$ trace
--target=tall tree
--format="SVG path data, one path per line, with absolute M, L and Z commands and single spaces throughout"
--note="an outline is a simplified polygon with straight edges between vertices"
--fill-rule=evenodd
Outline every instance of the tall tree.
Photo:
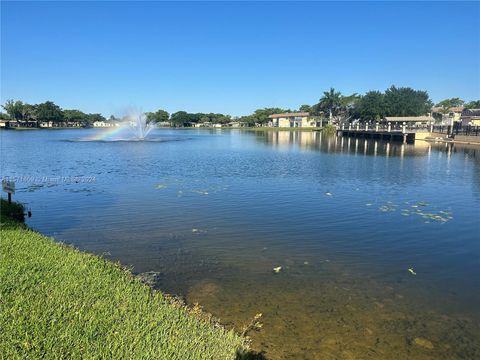
M 305 105 L 301 105 L 299 109 L 300 112 L 311 112 L 312 110 L 312 106 L 304 104 Z
M 64 114 L 61 108 L 57 105 L 50 101 L 49 101 L 36 105 L 36 114 L 37 120 L 42 121 L 46 121 L 61 122 L 64 118 Z
M 190 122 L 190 117 L 188 113 L 184 111 L 179 111 L 172 114 L 170 119 L 172 123 L 176 126 L 184 126 L 188 123 Z
M 480 100 L 474 100 L 465 104 L 465 108 L 468 109 L 480 109 Z
M 452 107 L 457 107 L 461 106 L 465 103 L 464 100 L 463 100 L 459 98 L 451 98 L 449 99 L 445 99 L 439 102 L 439 103 L 435 106 L 449 109 Z
M 11 119 L 16 120 L 23 120 L 24 110 L 24 103 L 21 101 L 14 101 L 11 99 L 9 99 L 2 106 L 10 117 Z
M 329 119 L 332 120 L 334 116 L 338 115 L 339 111 L 341 110 L 342 104 L 342 93 L 338 92 L 333 88 L 328 91 L 324 92 L 322 97 L 320 99 L 318 105 L 318 110 L 326 114 L 329 114 Z
M 417 90 L 407 87 L 401 87 L 399 88 L 392 86 L 385 91 L 386 116 L 419 116 L 427 114 L 431 111 L 432 103 L 427 92 L 425 91 Z
M 75 110 L 65 110 L 63 111 L 64 115 L 64 120 L 68 122 L 88 122 L 88 115 L 79 110 L 73 109 Z
M 384 94 L 378 91 L 369 91 L 362 97 L 355 106 L 355 115 L 362 120 L 366 121 L 370 121 L 379 120 L 385 116 L 386 112 L 385 102 L 384 98 Z
M 155 112 L 148 112 L 146 113 L 146 117 L 148 122 L 152 122 L 156 123 L 163 122 L 167 122 L 169 119 L 169 114 L 167 111 L 160 109 Z

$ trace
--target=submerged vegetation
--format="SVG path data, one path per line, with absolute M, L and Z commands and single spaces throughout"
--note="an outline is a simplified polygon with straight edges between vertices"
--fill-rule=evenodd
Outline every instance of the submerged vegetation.
M 2 200 L 0 242 L 0 358 L 101 358 L 124 359 L 224 359 L 249 358 L 244 339 L 232 330 L 228 331 L 205 315 L 199 315 L 197 308 L 190 309 L 169 297 L 144 285 L 133 275 L 118 264 L 55 242 L 48 238 L 27 228 L 22 223 L 7 216 L 18 211 L 20 205 L 9 206 Z

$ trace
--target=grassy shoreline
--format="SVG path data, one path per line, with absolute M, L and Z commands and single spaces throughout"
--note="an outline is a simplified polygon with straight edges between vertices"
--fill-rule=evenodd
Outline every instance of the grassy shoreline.
M 143 284 L 119 264 L 56 242 L 32 230 L 10 216 L 8 203 L 2 199 L 0 238 L 0 347 L 0 358 L 99 358 L 130 359 L 246 359 L 255 356 L 247 352 L 246 340 L 232 330 L 228 331 L 197 309 L 190 309 L 171 298 Z

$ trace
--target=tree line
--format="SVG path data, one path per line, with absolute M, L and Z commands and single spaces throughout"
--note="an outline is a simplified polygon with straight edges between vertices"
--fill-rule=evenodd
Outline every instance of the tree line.
M 96 121 L 106 121 L 105 117 L 98 113 L 92 114 L 88 114 L 76 109 L 62 109 L 52 101 L 47 101 L 43 103 L 33 105 L 19 101 L 7 100 L 5 104 L 2 106 L 6 113 L 0 113 L 1 120 L 32 121 L 62 123 L 76 122 L 86 126 L 91 124 Z
M 409 87 L 400 87 L 392 86 L 383 92 L 377 91 L 369 91 L 362 96 L 356 93 L 345 95 L 333 88 L 323 93 L 317 103 L 311 105 L 305 104 L 294 110 L 274 107 L 257 109 L 251 114 L 238 117 L 217 113 L 191 113 L 184 111 L 178 111 L 170 115 L 167 111 L 160 109 L 154 112 L 146 112 L 147 121 L 157 123 L 168 122 L 174 126 L 187 126 L 197 123 L 216 123 L 225 124 L 233 121 L 242 122 L 248 126 L 263 125 L 269 122 L 269 116 L 273 114 L 292 112 L 307 112 L 311 115 L 320 118 L 338 121 L 349 121 L 353 120 L 370 121 L 376 121 L 388 116 L 419 116 L 431 113 L 434 105 L 426 91 L 413 89 Z M 101 114 L 88 114 L 78 110 L 63 109 L 51 101 L 33 105 L 19 101 L 7 100 L 3 107 L 6 112 L 0 114 L 1 119 L 7 119 L 23 121 L 37 121 L 44 122 L 51 121 L 55 123 L 67 122 L 75 122 L 88 127 L 95 121 L 107 121 Z M 453 107 L 463 106 L 468 109 L 475 109 L 480 108 L 480 100 L 466 102 L 458 97 L 440 101 L 435 106 L 440 114 L 447 115 Z M 110 115 L 109 120 L 119 120 Z

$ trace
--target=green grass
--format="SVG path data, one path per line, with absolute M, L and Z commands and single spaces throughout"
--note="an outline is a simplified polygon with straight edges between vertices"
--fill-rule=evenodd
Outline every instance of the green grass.
M 29 229 L 22 224 L 5 216 L 2 208 L 0 236 L 0 359 L 35 359 L 39 358 L 58 359 L 220 359 L 253 358 L 253 354 L 246 352 L 245 340 L 232 330 L 228 331 L 211 320 L 209 316 L 194 309 L 190 309 L 169 297 L 144 285 L 120 265 L 94 255 L 85 253 L 68 246 L 56 243 L 51 239 Z

